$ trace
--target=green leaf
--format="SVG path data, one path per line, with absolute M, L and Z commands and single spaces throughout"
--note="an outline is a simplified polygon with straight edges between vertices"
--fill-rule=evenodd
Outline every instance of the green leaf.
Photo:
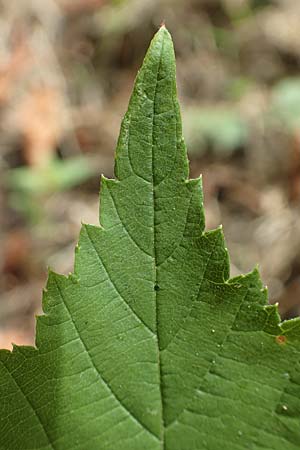
M 153 40 L 137 79 L 127 112 L 123 121 L 116 154 L 116 180 L 102 179 L 101 200 L 101 227 L 83 225 L 77 249 L 74 274 L 66 277 L 50 272 L 43 300 L 44 315 L 37 319 L 36 348 L 14 346 L 13 352 L 0 351 L 0 448 L 7 450 L 47 449 L 64 450 L 240 450 L 297 450 L 300 444 L 300 376 L 299 353 L 300 321 L 296 319 L 280 324 L 276 306 L 266 306 L 266 296 L 257 271 L 229 280 L 229 263 L 221 229 L 204 233 L 201 179 L 187 181 L 188 167 L 176 92 L 174 55 L 170 34 L 163 26 Z

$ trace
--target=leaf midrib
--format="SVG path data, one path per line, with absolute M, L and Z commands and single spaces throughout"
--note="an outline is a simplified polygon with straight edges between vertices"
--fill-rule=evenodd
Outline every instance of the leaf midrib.
M 154 254 L 153 258 L 154 270 L 154 283 L 155 321 L 156 329 L 157 351 L 159 379 L 159 384 L 161 407 L 161 446 L 162 450 L 166 450 L 165 439 L 165 418 L 164 416 L 163 385 L 162 381 L 163 377 L 159 339 L 159 310 L 157 302 L 158 293 L 157 286 L 158 281 L 157 276 L 158 261 L 157 254 L 157 243 L 156 220 L 156 206 L 157 200 L 155 186 L 155 175 L 154 152 L 155 145 L 154 142 L 154 135 L 156 111 L 156 102 L 158 82 L 159 73 L 160 73 L 162 57 L 163 53 L 165 36 L 163 35 L 160 52 L 158 67 L 156 77 L 156 82 L 154 90 L 153 103 L 153 113 L 151 138 L 152 150 L 152 185 L 153 207 L 153 236 Z

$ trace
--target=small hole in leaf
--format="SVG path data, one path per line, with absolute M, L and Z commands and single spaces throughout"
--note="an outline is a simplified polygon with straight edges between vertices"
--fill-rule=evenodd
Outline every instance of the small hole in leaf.
M 276 342 L 280 345 L 285 344 L 287 340 L 286 336 L 282 335 L 278 335 L 280 336 L 276 336 Z
M 154 290 L 157 291 L 161 290 L 160 289 L 159 285 L 157 284 L 154 285 Z

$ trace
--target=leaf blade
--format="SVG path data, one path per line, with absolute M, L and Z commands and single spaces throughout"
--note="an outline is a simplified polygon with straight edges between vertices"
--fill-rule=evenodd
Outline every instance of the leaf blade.
M 175 59 L 172 41 L 168 32 L 163 26 L 154 38 L 138 75 L 128 109 L 123 121 L 117 147 L 115 168 L 116 180 L 102 179 L 100 217 L 100 226 L 83 225 L 76 253 L 74 274 L 66 277 L 50 272 L 43 302 L 44 315 L 37 319 L 36 349 L 16 346 L 12 353 L 0 350 L 0 449 L 25 449 L 170 450 L 216 450 L 221 446 L 226 450 L 262 449 L 293 450 L 299 447 L 300 435 L 298 428 L 300 409 L 299 318 L 281 324 L 276 307 L 266 305 L 266 294 L 257 271 L 230 280 L 228 255 L 221 228 L 211 232 L 205 232 L 201 179 L 188 180 L 188 166 L 176 90 Z

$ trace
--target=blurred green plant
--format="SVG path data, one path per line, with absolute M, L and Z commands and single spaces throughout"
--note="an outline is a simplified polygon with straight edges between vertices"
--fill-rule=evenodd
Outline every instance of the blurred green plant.
M 70 189 L 82 183 L 91 178 L 94 174 L 98 173 L 98 167 L 85 157 L 77 157 L 64 160 L 55 159 L 45 167 L 20 167 L 9 170 L 4 179 L 4 184 L 9 194 L 9 202 L 11 207 L 20 212 L 31 222 L 35 222 L 41 215 L 42 206 L 44 198 L 54 193 Z
M 245 95 L 246 95 L 255 84 L 249 77 L 241 76 L 240 77 L 236 77 L 229 80 L 228 85 L 226 89 L 226 99 L 236 101 L 240 100 Z
M 262 9 L 263 8 L 274 4 L 275 3 L 274 0 L 251 0 L 250 3 L 252 8 L 258 9 Z
M 242 146 L 246 144 L 248 137 L 248 128 L 246 123 L 239 115 L 237 111 L 227 109 L 205 107 L 207 108 L 190 108 L 184 115 L 183 120 L 185 133 L 188 149 L 191 154 L 200 154 L 210 151 L 221 156 L 229 156 Z
M 300 80 L 299 76 L 294 78 L 287 78 L 281 81 L 274 87 L 272 95 L 271 112 L 272 116 L 282 122 L 282 125 L 288 128 L 288 130 L 293 132 L 300 129 Z

